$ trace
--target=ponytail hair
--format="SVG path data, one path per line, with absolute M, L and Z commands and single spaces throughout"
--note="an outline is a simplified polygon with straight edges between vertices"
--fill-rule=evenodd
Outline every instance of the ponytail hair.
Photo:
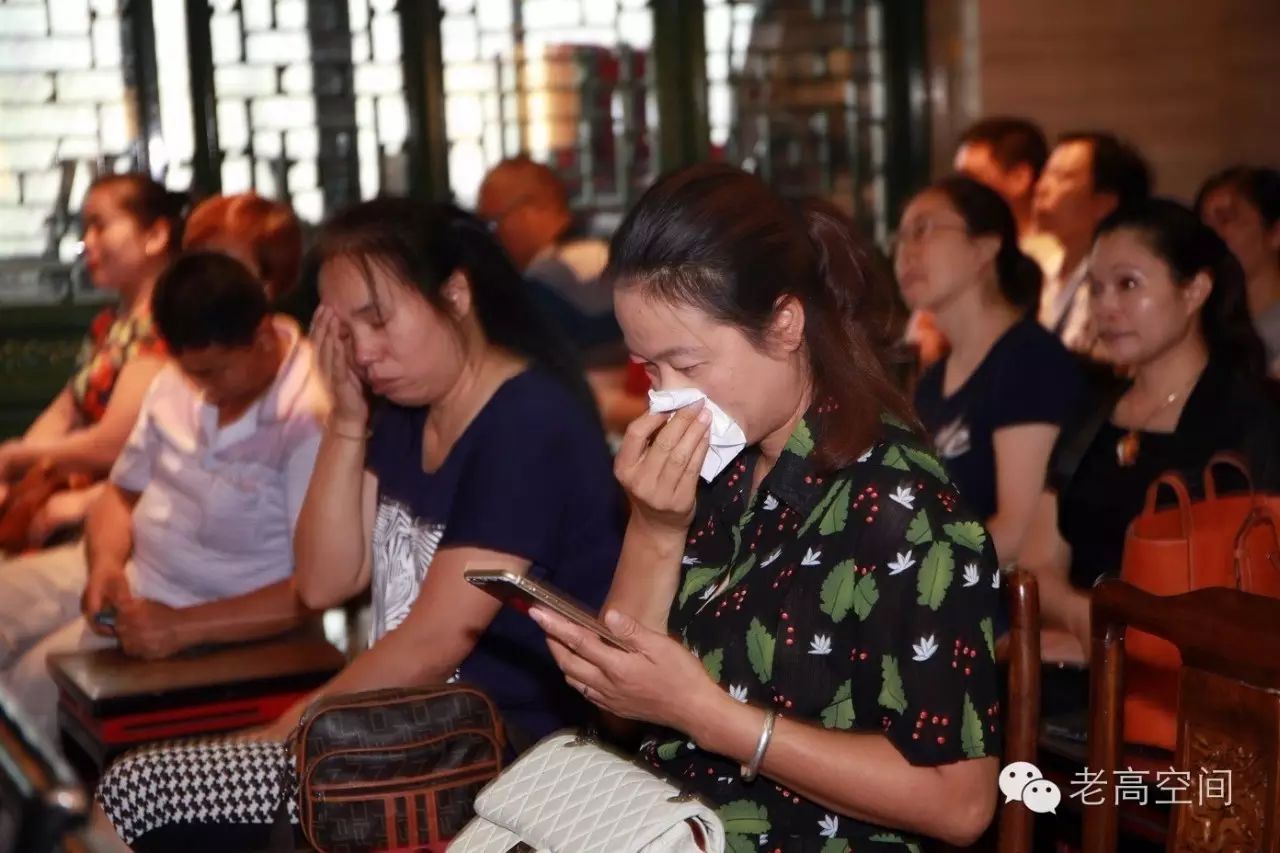
M 911 407 L 889 378 L 884 359 L 886 345 L 892 341 L 893 290 L 874 249 L 856 234 L 847 219 L 832 207 L 818 203 L 794 207 L 755 176 L 729 165 L 706 163 L 663 176 L 641 198 L 614 234 L 604 279 L 617 288 L 640 288 L 648 297 L 697 309 L 713 320 L 735 327 L 757 347 L 763 348 L 780 299 L 793 296 L 805 309 L 804 339 L 816 403 L 823 403 L 815 455 L 820 469 L 834 470 L 851 463 L 882 434 L 882 413 L 915 424 Z
M 111 190 L 117 192 L 116 201 L 141 227 L 148 228 L 162 220 L 169 228 L 167 248 L 172 255 L 181 250 L 184 220 L 190 204 L 190 195 L 185 192 L 170 191 L 145 173 L 135 172 L 102 176 L 93 181 L 86 192 L 86 197 L 97 190 Z
M 801 209 L 807 232 L 816 252 L 820 279 L 827 285 L 840 316 L 858 319 L 863 332 L 881 357 L 897 344 L 905 326 L 907 315 L 893 285 L 892 266 L 872 241 L 862 238 L 857 227 L 843 211 L 825 199 L 815 198 L 802 202 Z
M 1187 286 L 1198 273 L 1206 273 L 1211 281 L 1211 291 L 1200 311 L 1200 326 L 1212 358 L 1223 360 L 1236 371 L 1258 378 L 1266 376 L 1265 348 L 1257 333 L 1248 309 L 1245 274 L 1238 260 L 1220 236 L 1188 207 L 1169 199 L 1150 198 L 1116 210 L 1100 223 L 1094 239 L 1119 230 L 1131 231 L 1166 264 L 1176 285 Z
M 1019 249 L 1016 220 L 1007 202 L 999 193 L 971 177 L 956 174 L 939 180 L 922 192 L 937 192 L 944 196 L 963 221 L 970 237 L 993 236 L 1000 240 L 999 248 L 994 262 L 996 278 L 1002 299 L 1025 315 L 1038 309 L 1043 276 L 1039 265 Z
M 347 258 L 363 269 L 372 290 L 371 266 L 381 265 L 446 317 L 452 316 L 442 289 L 454 272 L 464 271 L 470 285 L 472 305 L 488 343 L 509 350 L 549 372 L 590 411 L 598 415 L 595 401 L 572 346 L 557 332 L 532 299 L 529 287 L 483 222 L 451 204 L 422 204 L 406 199 L 386 197 L 360 203 L 338 213 L 322 229 L 317 245 L 307 263 L 307 279 L 312 286 L 323 264 L 338 257 Z

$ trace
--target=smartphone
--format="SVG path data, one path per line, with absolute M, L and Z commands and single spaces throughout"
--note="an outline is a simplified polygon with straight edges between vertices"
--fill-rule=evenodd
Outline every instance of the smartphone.
M 115 629 L 117 612 L 113 606 L 108 605 L 104 609 L 93 614 L 93 621 L 101 627 Z
M 541 605 L 578 625 L 591 631 L 608 644 L 628 652 L 637 651 L 631 643 L 616 636 L 594 615 L 573 601 L 568 596 L 545 583 L 507 570 L 467 569 L 463 577 L 473 585 L 525 614 L 533 605 Z

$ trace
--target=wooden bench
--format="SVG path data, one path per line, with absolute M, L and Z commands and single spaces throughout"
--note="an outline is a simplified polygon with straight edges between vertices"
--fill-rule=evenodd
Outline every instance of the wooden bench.
M 218 648 L 156 661 L 133 659 L 114 649 L 51 655 L 47 666 L 60 692 L 59 725 L 66 742 L 80 750 L 99 773 L 115 756 L 132 747 L 173 738 L 222 733 L 271 722 L 294 703 L 336 674 L 346 664 L 344 655 L 311 628 L 268 640 Z

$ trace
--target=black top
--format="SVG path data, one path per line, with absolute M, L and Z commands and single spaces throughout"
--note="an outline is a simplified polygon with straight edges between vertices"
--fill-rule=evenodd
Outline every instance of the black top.
M 833 729 L 884 734 L 912 765 L 937 765 L 998 753 L 1001 743 L 998 697 L 993 664 L 993 624 L 999 580 L 993 549 L 982 524 L 961 505 L 945 470 L 904 427 L 895 426 L 858 461 L 830 475 L 820 475 L 813 458 L 815 413 L 808 413 L 752 499 L 748 493 L 758 451 L 749 450 L 701 490 L 684 557 L 682 580 L 668 625 L 734 699 L 776 709 L 783 715 Z M 835 813 L 762 777 L 745 784 L 734 761 L 703 752 L 668 730 L 646 742 L 644 756 L 719 807 L 731 850 L 827 851 L 879 841 L 900 846 L 912 842 L 908 836 Z
M 945 361 L 935 364 L 921 376 L 914 397 L 919 418 L 933 439 L 936 451 L 954 478 L 967 505 L 984 521 L 996 513 L 997 505 L 997 478 L 993 439 L 1000 428 L 1024 424 L 1061 425 L 1077 402 L 1081 382 L 1077 365 L 1060 340 L 1029 318 L 1012 325 L 994 344 L 972 375 L 952 395 L 943 397 Z
M 477 547 L 530 560 L 530 576 L 545 580 L 590 607 L 599 608 L 610 586 L 621 543 L 623 508 L 604 437 L 594 417 L 554 376 L 540 369 L 528 369 L 503 383 L 461 434 L 436 472 L 422 470 L 422 438 L 427 409 L 388 406 L 377 414 L 365 464 L 378 478 L 378 511 L 373 534 L 373 640 L 394 629 L 408 615 L 438 548 Z M 460 668 L 459 675 L 489 693 L 509 725 L 526 738 L 539 738 L 559 728 L 584 722 L 589 708 L 567 684 L 551 657 L 542 631 L 526 616 L 509 607 L 500 609 Z
M 1127 525 L 1142 509 L 1148 487 L 1159 474 L 1172 470 L 1182 473 L 1194 499 L 1201 495 L 1203 470 L 1212 454 L 1228 449 L 1243 454 L 1250 466 L 1256 488 L 1269 491 L 1280 489 L 1280 404 L 1263 380 L 1252 379 L 1218 360 L 1209 362 L 1187 400 L 1173 433 L 1139 432 L 1140 449 L 1134 466 L 1122 468 L 1118 463 L 1116 444 L 1126 432 L 1108 420 L 1124 386 L 1096 392 L 1093 403 L 1064 429 L 1051 466 L 1051 485 L 1059 494 L 1059 529 L 1072 551 L 1070 578 L 1081 589 L 1093 585 L 1098 578 L 1118 576 Z M 1220 477 L 1220 488 L 1227 491 L 1244 485 L 1230 475 Z

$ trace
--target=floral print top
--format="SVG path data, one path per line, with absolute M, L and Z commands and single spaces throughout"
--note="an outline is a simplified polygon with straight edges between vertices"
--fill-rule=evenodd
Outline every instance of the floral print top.
M 994 664 L 993 622 L 1000 580 L 994 550 L 984 527 L 962 506 L 945 470 L 906 426 L 886 416 L 883 438 L 854 463 L 828 476 L 820 475 L 814 462 L 815 411 L 809 410 L 754 496 L 748 494 L 757 452 L 749 451 L 701 490 L 683 561 L 682 578 L 668 623 L 716 681 L 737 700 L 776 709 L 781 715 L 851 732 L 882 732 L 912 765 L 939 765 L 998 753 L 1002 727 Z M 734 761 L 703 752 L 669 730 L 646 741 L 641 751 L 651 762 L 718 807 L 732 852 L 762 851 L 833 853 L 849 850 L 918 849 L 915 838 L 832 812 L 761 777 L 745 784 Z
M 128 360 L 139 355 L 166 355 L 167 349 L 155 330 L 149 313 L 138 316 L 120 316 L 117 307 L 107 307 L 94 318 L 77 358 L 75 371 L 68 383 L 76 408 L 86 425 L 96 424 L 103 416 L 120 373 Z

